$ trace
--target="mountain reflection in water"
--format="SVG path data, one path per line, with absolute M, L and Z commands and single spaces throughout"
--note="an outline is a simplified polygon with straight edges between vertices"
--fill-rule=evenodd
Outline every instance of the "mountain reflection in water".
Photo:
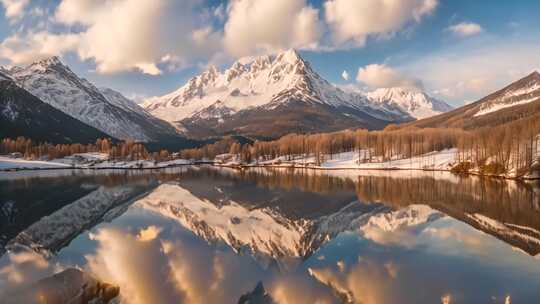
M 446 173 L 422 172 L 395 172 L 320 171 L 261 169 L 238 171 L 226 169 L 190 168 L 130 173 L 116 171 L 87 173 L 73 172 L 50 177 L 14 176 L 0 180 L 2 220 L 0 237 L 2 247 L 9 251 L 0 258 L 0 292 L 20 288 L 68 267 L 78 267 L 100 279 L 120 286 L 120 301 L 128 303 L 235 303 L 244 294 L 276 303 L 452 303 L 536 303 L 540 286 L 540 189 L 539 184 L 456 176 Z

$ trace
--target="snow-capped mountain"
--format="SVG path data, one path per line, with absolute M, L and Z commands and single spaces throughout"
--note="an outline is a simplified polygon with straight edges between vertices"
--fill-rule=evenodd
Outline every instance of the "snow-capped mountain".
M 408 114 L 416 119 L 420 119 L 433 116 L 452 110 L 454 108 L 442 101 L 436 99 L 419 90 L 408 88 L 394 87 L 396 88 L 381 88 L 371 92 L 367 93 L 367 95 L 375 104 L 392 109 L 392 108 L 396 108 Z
M 23 136 L 38 141 L 45 141 L 53 143 L 93 143 L 98 138 L 103 138 L 108 136 L 108 135 L 72 117 L 44 102 L 19 86 L 8 76 L 4 76 L 0 72 L 0 138 Z
M 51 106 L 85 123 L 102 131 L 112 137 L 120 139 L 128 139 L 140 141 L 157 141 L 161 135 L 168 135 L 175 134 L 174 128 L 167 123 L 146 114 L 143 109 L 138 109 L 136 104 L 127 102 L 115 94 L 105 91 L 105 95 L 89 81 L 79 77 L 60 61 L 58 57 L 52 57 L 34 63 L 25 67 L 14 67 L 9 70 L 9 74 L 16 82 L 20 86 Z
M 502 109 L 529 103 L 540 99 L 540 73 L 536 71 L 526 77 L 496 93 L 486 97 L 487 100 L 482 103 L 474 116 L 479 116 L 498 111 Z
M 390 123 L 412 120 L 411 116 L 400 108 L 389 105 L 383 107 L 372 102 L 367 96 L 352 92 L 346 92 L 328 82 L 316 73 L 304 59 L 294 49 L 275 55 L 269 55 L 248 59 L 240 59 L 224 72 L 220 72 L 214 67 L 191 79 L 184 86 L 166 96 L 150 98 L 142 105 L 155 116 L 173 123 L 190 131 L 198 129 L 217 134 L 234 133 L 261 135 L 270 135 L 301 131 L 305 132 L 335 130 L 351 127 L 381 128 Z M 277 129 L 272 133 L 271 128 Z

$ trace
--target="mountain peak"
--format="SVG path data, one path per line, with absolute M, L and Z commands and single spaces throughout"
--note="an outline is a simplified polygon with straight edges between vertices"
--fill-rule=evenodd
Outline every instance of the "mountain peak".
M 277 60 L 281 60 L 293 64 L 299 61 L 304 61 L 303 59 L 296 49 L 292 48 L 293 49 L 290 49 L 277 55 Z
M 50 66 L 63 65 L 63 64 L 58 56 L 54 56 L 46 58 L 45 58 L 35 62 L 31 65 L 38 65 L 47 67 Z
M 452 110 L 452 107 L 444 102 L 431 97 L 424 92 L 416 88 L 404 87 L 393 87 L 389 88 L 380 88 L 367 94 L 371 100 L 378 104 L 396 106 L 406 113 L 417 119 L 421 119 Z
M 219 74 L 219 72 L 216 66 L 214 65 L 210 65 L 204 73 L 208 74 L 212 74 L 215 75 Z
M 384 88 L 379 88 L 373 91 L 376 92 L 383 92 L 389 94 L 409 95 L 420 94 L 425 94 L 423 91 L 417 88 L 413 87 L 388 87 Z

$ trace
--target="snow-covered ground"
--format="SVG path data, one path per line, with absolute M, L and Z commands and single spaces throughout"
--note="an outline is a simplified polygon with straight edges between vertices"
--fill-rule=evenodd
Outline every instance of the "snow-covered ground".
M 444 170 L 449 170 L 456 163 L 457 149 L 450 149 L 437 152 L 432 152 L 419 156 L 405 159 L 385 161 L 383 162 L 372 162 L 366 163 L 358 161 L 358 154 L 355 152 L 349 152 L 340 154 L 328 160 L 321 164 L 321 168 L 353 168 L 376 169 L 421 169 Z
M 49 161 L 34 161 L 26 160 L 18 158 L 11 158 L 3 156 L 0 156 L 0 170 L 8 170 L 15 169 L 19 170 L 26 169 L 49 169 L 68 168 L 72 166 L 64 163 Z
M 484 107 L 474 115 L 475 117 L 495 112 L 500 110 L 506 108 L 529 103 L 539 99 L 539 97 L 533 97 L 526 99 L 522 100 L 512 103 L 501 103 L 495 104 L 490 107 Z
M 273 160 L 255 163 L 253 165 L 263 166 L 286 167 L 299 167 L 304 168 L 306 167 L 318 169 L 378 169 L 389 170 L 393 169 L 412 170 L 449 170 L 457 163 L 457 149 L 449 149 L 447 150 L 427 153 L 420 156 L 403 159 L 398 159 L 386 161 L 370 162 L 359 161 L 359 156 L 357 152 L 347 152 L 336 154 L 331 157 L 327 155 L 323 158 L 325 159 L 319 166 L 315 165 L 315 159 L 313 156 L 305 157 L 299 157 L 289 160 L 285 157 L 280 157 Z M 229 162 L 222 165 L 225 166 L 234 166 L 239 164 L 236 162 Z
M 138 169 L 164 168 L 176 166 L 193 164 L 190 160 L 179 159 L 160 162 L 156 162 L 147 160 L 133 161 L 122 161 L 108 160 L 108 155 L 103 153 L 79 153 L 64 158 L 47 161 L 41 160 L 27 160 L 20 158 L 12 158 L 5 156 L 0 156 L 0 171 L 17 170 L 55 169 L 69 169 L 73 168 L 78 169 Z

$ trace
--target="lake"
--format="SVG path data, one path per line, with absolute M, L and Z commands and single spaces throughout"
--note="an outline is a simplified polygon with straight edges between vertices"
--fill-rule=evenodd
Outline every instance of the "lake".
M 462 177 L 445 172 L 407 171 L 327 171 L 276 169 L 231 170 L 208 167 L 183 167 L 158 170 L 132 171 L 110 170 L 61 170 L 0 173 L 0 293 L 5 299 L 33 283 L 70 267 L 75 267 L 103 281 L 119 286 L 121 303 L 239 303 L 320 303 L 538 303 L 540 299 L 540 183 L 511 181 L 470 176 Z

